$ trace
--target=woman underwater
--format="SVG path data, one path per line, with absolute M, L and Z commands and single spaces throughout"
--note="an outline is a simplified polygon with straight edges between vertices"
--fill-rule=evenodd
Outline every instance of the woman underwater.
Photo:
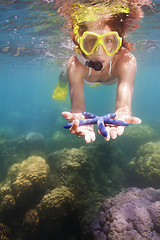
M 71 19 L 71 25 L 73 32 L 73 41 L 76 47 L 75 50 L 76 54 L 69 58 L 67 72 L 70 92 L 71 106 L 71 112 L 62 112 L 62 116 L 70 122 L 74 122 L 69 132 L 78 136 L 84 136 L 86 142 L 88 143 L 95 140 L 95 134 L 93 125 L 79 126 L 79 120 L 86 119 L 82 112 L 85 112 L 84 91 L 84 84 L 91 85 L 97 85 L 102 84 L 107 85 L 117 83 L 117 89 L 115 109 L 115 119 L 126 121 L 126 122 L 140 125 L 141 121 L 138 117 L 131 116 L 131 107 L 134 83 L 137 67 L 135 57 L 128 51 L 133 49 L 131 44 L 125 41 L 124 37 L 127 31 L 130 31 L 137 27 L 137 21 L 144 16 L 140 7 L 144 4 L 149 4 L 149 1 L 134 1 L 104 1 L 100 3 L 71 3 L 65 3 L 59 10 L 65 15 Z M 105 127 L 107 131 L 106 141 L 110 141 L 110 138 L 114 139 L 118 136 L 122 135 L 125 127 L 106 124 Z

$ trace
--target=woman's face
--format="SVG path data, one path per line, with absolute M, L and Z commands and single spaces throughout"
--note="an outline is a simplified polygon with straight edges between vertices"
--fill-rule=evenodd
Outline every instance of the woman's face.
M 101 61 L 103 65 L 104 68 L 112 59 L 114 55 L 111 56 L 107 55 L 107 54 L 102 45 L 100 44 L 99 44 L 91 55 L 86 55 L 86 58 L 93 61 Z M 96 25 L 91 24 L 93 25 L 88 25 L 87 31 L 93 32 L 99 34 L 99 35 L 112 31 L 110 27 L 107 25 L 102 27 L 102 25 L 94 24 Z

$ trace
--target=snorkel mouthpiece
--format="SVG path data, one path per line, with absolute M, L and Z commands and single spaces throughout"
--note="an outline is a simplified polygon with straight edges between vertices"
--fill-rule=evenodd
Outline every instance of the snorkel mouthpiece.
M 97 71 L 100 71 L 103 67 L 102 62 L 98 61 L 94 61 L 90 60 L 91 61 L 86 61 L 85 65 L 92 68 Z

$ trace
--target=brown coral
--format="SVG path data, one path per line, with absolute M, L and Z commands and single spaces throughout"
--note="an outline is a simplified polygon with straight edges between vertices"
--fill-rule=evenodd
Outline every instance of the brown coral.
M 6 186 L 4 186 L 0 188 L 0 211 L 5 210 L 10 210 L 14 208 L 15 206 L 15 200 L 13 194 L 12 196 L 12 191 L 10 187 Z
M 25 215 L 25 217 L 23 223 L 23 227 L 24 227 L 26 231 L 34 232 L 36 229 L 39 223 L 39 217 L 38 213 L 36 209 L 30 209 L 30 211 L 29 209 Z
M 74 198 L 72 193 L 71 193 L 67 187 L 63 186 L 62 187 L 53 189 L 50 193 L 46 194 L 42 199 L 38 207 L 41 215 L 43 215 L 43 217 L 48 218 L 54 219 L 54 220 L 61 217 L 67 216 L 68 213 L 72 210 L 73 206 L 73 202 Z
M 10 240 L 11 238 L 11 233 L 10 228 L 2 223 L 0 223 L 0 239 L 3 240 Z
M 130 169 L 130 171 L 134 176 L 135 174 L 135 179 L 138 180 L 139 185 L 143 187 L 144 187 L 147 185 L 153 186 L 154 187 L 159 188 L 160 186 L 159 181 L 160 183 L 160 142 L 149 142 L 145 144 L 141 145 L 137 152 L 136 157 L 131 160 L 129 165 Z
M 0 210 L 4 210 L 2 211 L 6 210 L 9 210 L 14 208 L 15 206 L 15 200 L 13 195 L 5 195 L 0 205 Z
M 47 183 L 49 171 L 49 166 L 48 166 L 43 158 L 36 156 L 31 156 L 26 161 L 25 159 L 19 167 L 18 172 L 16 179 L 12 184 L 12 188 L 15 198 L 18 202 L 18 203 L 22 205 L 35 193 L 43 191 L 45 188 Z

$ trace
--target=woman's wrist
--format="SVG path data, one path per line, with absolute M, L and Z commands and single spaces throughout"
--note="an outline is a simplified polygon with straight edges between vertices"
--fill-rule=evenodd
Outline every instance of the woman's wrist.
M 115 111 L 116 117 L 117 118 L 121 118 L 123 116 L 130 116 L 131 115 L 131 111 L 128 110 L 130 109 L 119 109 L 121 110 L 117 110 Z

